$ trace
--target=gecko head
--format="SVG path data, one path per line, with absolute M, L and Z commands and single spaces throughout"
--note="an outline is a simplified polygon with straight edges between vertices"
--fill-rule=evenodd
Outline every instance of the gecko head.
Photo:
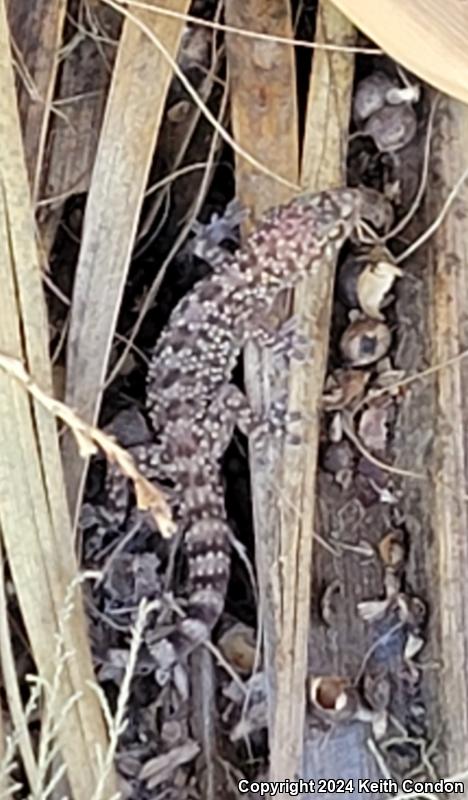
M 393 220 L 393 211 L 390 202 L 378 191 L 365 187 L 357 188 L 340 188 L 327 190 L 317 193 L 305 193 L 297 197 L 294 202 L 305 212 L 310 211 L 315 218 L 314 224 L 318 238 L 345 238 L 363 221 L 371 225 L 375 230 L 380 232 L 388 230 Z

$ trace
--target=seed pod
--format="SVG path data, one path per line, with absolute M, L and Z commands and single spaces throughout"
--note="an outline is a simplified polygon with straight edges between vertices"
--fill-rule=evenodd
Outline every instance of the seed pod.
M 359 697 L 356 689 L 348 678 L 337 676 L 310 676 L 308 683 L 308 694 L 311 707 L 320 718 L 335 722 L 342 722 L 350 720 L 355 715 L 359 705 Z
M 360 273 L 357 280 L 357 296 L 360 308 L 368 316 L 374 319 L 383 320 L 384 318 L 380 310 L 393 284 L 396 277 L 401 277 L 403 271 L 390 260 L 380 260 L 376 262 L 370 259 Z
M 250 674 L 254 667 L 256 652 L 256 637 L 254 629 L 242 623 L 236 623 L 219 638 L 218 645 L 219 649 L 225 658 L 234 668 L 240 674 Z
M 393 569 L 397 569 L 403 564 L 405 557 L 404 534 L 401 530 L 388 532 L 380 541 L 378 547 L 380 557 L 384 565 Z
M 385 355 L 389 349 L 391 342 L 391 335 L 388 326 L 380 321 L 367 318 L 356 320 L 350 324 L 344 333 L 340 341 L 340 349 L 343 356 L 351 366 L 362 366 L 371 364 L 377 361 Z

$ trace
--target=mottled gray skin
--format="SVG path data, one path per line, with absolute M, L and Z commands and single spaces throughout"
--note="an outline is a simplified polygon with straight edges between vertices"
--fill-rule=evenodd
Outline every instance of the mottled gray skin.
M 152 354 L 147 383 L 147 408 L 157 442 L 153 461 L 156 471 L 173 482 L 176 497 L 180 498 L 178 523 L 184 534 L 189 573 L 189 603 L 186 619 L 179 624 L 176 647 L 187 650 L 197 641 L 209 635 L 223 608 L 230 566 L 230 531 L 227 524 L 219 462 L 236 424 L 248 433 L 262 430 L 261 423 L 250 411 L 246 398 L 230 383 L 232 372 L 247 341 L 254 340 L 265 346 L 276 340 L 269 325 L 272 307 L 279 292 L 295 285 L 325 262 L 332 267 L 342 245 L 362 219 L 379 223 L 385 216 L 385 201 L 370 190 L 336 189 L 313 195 L 304 195 L 266 214 L 236 254 L 227 258 L 223 267 L 198 283 L 176 307 Z

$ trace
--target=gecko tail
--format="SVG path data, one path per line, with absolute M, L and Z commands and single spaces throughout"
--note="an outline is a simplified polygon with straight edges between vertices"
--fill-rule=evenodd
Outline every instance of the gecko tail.
M 210 638 L 213 628 L 219 620 L 224 608 L 230 572 L 230 529 L 225 520 L 209 517 L 197 521 L 190 526 L 185 534 L 185 544 L 188 562 L 189 580 L 189 597 L 186 617 L 178 623 L 173 642 L 178 653 L 186 655 L 199 643 Z

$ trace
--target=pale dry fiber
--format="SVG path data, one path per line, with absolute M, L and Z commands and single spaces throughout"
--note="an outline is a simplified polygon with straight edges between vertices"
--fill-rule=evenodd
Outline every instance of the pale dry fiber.
M 463 101 L 468 103 L 468 84 L 466 77 L 468 70 L 468 51 L 466 45 L 466 33 L 468 29 L 468 3 L 463 0 L 400 0 L 331 0 L 361 30 L 391 56 L 433 86 Z
M 436 402 L 436 435 L 434 445 L 434 465 L 431 521 L 435 537 L 435 584 L 430 583 L 440 628 L 440 649 L 438 653 L 442 667 L 438 678 L 439 698 L 446 739 L 447 771 L 455 772 L 466 767 L 468 732 L 468 642 L 466 634 L 466 622 L 468 615 L 468 543 L 467 464 L 466 455 L 468 444 L 468 366 L 465 360 L 460 360 L 450 368 L 435 373 Z M 432 276 L 430 330 L 433 363 L 438 363 L 459 354 L 468 344 L 467 318 L 468 312 L 468 225 L 467 216 L 468 190 L 465 185 L 460 190 L 452 211 L 434 234 L 428 254 L 427 272 Z M 468 147 L 468 107 L 454 100 L 445 99 L 440 103 L 435 117 L 433 147 L 427 197 L 428 218 L 433 218 L 439 212 L 444 199 L 466 166 Z
M 51 680 L 56 666 L 54 656 L 54 642 L 67 591 L 77 575 L 55 422 L 48 412 L 29 398 L 9 376 L 2 374 L 0 380 L 0 494 L 2 499 L 0 514 L 4 546 L 38 671 L 45 680 Z M 2 296 L 2 313 L 0 317 L 0 349 L 26 364 L 29 372 L 40 385 L 51 391 L 51 373 L 48 352 L 48 331 L 25 161 L 23 152 L 10 51 L 5 4 L 0 0 L 0 281 Z M 107 741 L 99 702 L 86 684 L 94 678 L 81 599 L 77 589 L 74 608 L 67 623 L 65 645 L 75 654 L 65 667 L 61 689 L 63 703 L 77 692 L 81 696 L 70 712 L 68 724 L 61 729 L 61 744 L 74 798 L 86 800 L 97 778 L 96 745 L 104 749 Z M 109 794 L 114 789 L 113 776 L 108 781 Z
M 22 762 L 30 786 L 34 790 L 37 785 L 37 768 L 27 722 L 22 702 L 12 643 L 11 633 L 8 616 L 7 597 L 3 548 L 0 544 L 0 556 L 1 560 L 0 573 L 0 659 L 2 679 L 5 691 L 9 715 L 17 740 Z M 2 790 L 1 782 L 4 777 L 0 769 L 0 798 Z M 3 755 L 0 751 L 0 761 Z
M 111 346 L 129 265 L 141 207 L 172 72 L 166 60 L 142 30 L 126 16 L 124 22 L 87 202 L 80 253 L 75 278 L 67 353 L 66 400 L 87 422 L 94 423 L 100 406 Z M 85 473 L 84 465 L 72 438 L 68 437 L 64 444 L 67 490 L 71 508 L 75 513 L 79 506 Z M 135 16 L 161 40 L 174 57 L 177 53 L 183 29 L 183 22 L 158 16 L 147 11 L 135 11 Z M 160 5 L 167 4 L 187 12 L 190 0 L 160 0 Z
M 38 786 L 36 760 L 21 697 L 15 661 L 10 627 L 8 619 L 8 611 L 5 575 L 5 564 L 3 564 L 3 548 L 0 546 L 0 555 L 2 562 L 0 569 L 0 661 L 2 669 L 2 677 L 13 730 L 17 739 L 23 765 L 30 785 L 33 791 Z M 0 782 L 0 797 L 2 796 Z M 4 776 L 0 774 L 0 781 Z
M 289 657 L 284 660 L 289 644 L 286 628 L 294 627 L 291 606 L 285 609 L 279 564 L 283 555 L 277 521 L 277 499 L 274 487 L 280 470 L 277 446 L 267 442 L 260 453 L 251 451 L 251 475 L 258 572 L 261 594 L 259 617 L 262 625 L 268 674 L 268 707 L 272 775 L 292 776 L 297 771 L 302 747 L 302 730 L 304 706 L 305 649 L 303 637 L 301 652 L 291 653 L 291 658 L 299 658 L 299 670 L 303 676 L 300 692 L 291 682 Z M 257 41 L 227 34 L 227 49 L 232 95 L 233 130 L 237 144 L 247 149 L 272 170 L 294 183 L 298 182 L 299 156 L 299 134 L 295 87 L 296 74 L 293 50 L 275 42 Z M 231 0 L 226 4 L 226 23 L 237 28 L 266 31 L 275 35 L 292 37 L 292 26 L 289 3 L 279 0 L 272 3 L 264 0 L 250 0 L 241 4 Z M 291 195 L 290 191 L 238 157 L 236 161 L 237 194 L 242 204 L 252 209 L 254 218 L 267 208 L 286 201 Z M 253 345 L 247 348 L 245 359 L 246 383 L 253 406 L 258 409 L 267 406 L 270 393 L 275 391 L 270 362 L 266 354 L 262 354 Z M 308 606 L 300 623 L 307 632 Z M 295 576 L 291 575 L 284 580 L 295 581 Z

